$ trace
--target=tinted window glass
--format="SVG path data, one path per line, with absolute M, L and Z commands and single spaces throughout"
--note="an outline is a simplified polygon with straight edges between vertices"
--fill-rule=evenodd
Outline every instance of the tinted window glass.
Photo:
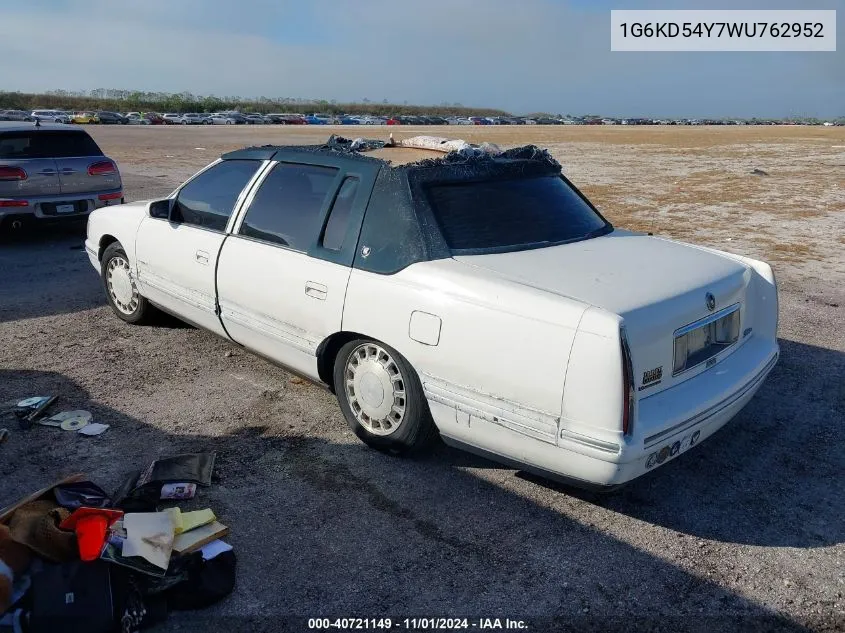
M 343 182 L 334 201 L 324 233 L 322 244 L 324 248 L 335 250 L 341 250 L 348 229 L 351 210 L 358 190 L 359 181 L 358 177 L 346 177 Z
M 178 194 L 171 218 L 175 222 L 183 223 L 219 231 L 224 230 L 239 195 L 256 171 L 260 163 L 253 160 L 225 160 L 205 171 L 182 188 Z
M 435 217 L 451 250 L 497 249 L 506 250 L 539 246 L 586 238 L 603 231 L 607 224 L 564 180 L 556 176 L 430 186 L 428 190 Z
M 243 235 L 272 242 L 300 251 L 307 251 L 319 233 L 321 220 L 320 212 L 331 189 L 337 170 L 333 168 L 282 163 L 277 165 L 260 186 L 247 212 L 240 230 Z
M 103 156 L 102 151 L 88 134 L 82 131 L 68 131 L 34 130 L 19 132 L 9 132 L 0 134 L 0 158 L 11 159 L 58 158 L 69 157 L 94 156 Z

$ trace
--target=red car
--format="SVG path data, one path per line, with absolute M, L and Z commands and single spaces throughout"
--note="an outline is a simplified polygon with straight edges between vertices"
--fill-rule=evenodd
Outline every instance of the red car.
M 387 125 L 401 125 L 401 121 L 399 117 L 395 116 L 389 118 L 386 122 Z
M 152 125 L 162 125 L 173 124 L 173 122 L 166 119 L 159 114 L 150 112 L 143 115 L 150 123 Z

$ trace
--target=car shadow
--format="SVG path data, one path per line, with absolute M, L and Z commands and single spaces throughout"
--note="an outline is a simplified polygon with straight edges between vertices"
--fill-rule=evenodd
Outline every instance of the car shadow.
M 97 274 L 92 268 L 84 250 L 85 224 L 82 220 L 67 223 L 42 225 L 12 230 L 6 224 L 0 228 L 0 281 L 0 322 L 57 315 L 87 310 L 106 303 Z
M 546 487 L 563 491 L 622 514 L 700 538 L 747 545 L 810 548 L 845 543 L 845 523 L 842 519 L 842 501 L 845 497 L 845 424 L 845 353 L 782 339 L 780 360 L 757 394 L 731 422 L 697 448 L 606 496 L 586 493 L 526 474 L 520 475 Z
M 451 450 L 438 452 L 434 459 L 401 460 L 372 451 L 360 445 L 307 436 L 304 426 L 255 424 L 244 418 L 222 435 L 205 433 L 190 407 L 177 413 L 185 430 L 169 433 L 124 407 L 102 402 L 85 387 L 56 372 L 0 369 L 0 402 L 35 394 L 59 394 L 63 408 L 84 408 L 112 426 L 103 436 L 91 437 L 40 426 L 26 431 L 12 427 L 12 436 L 0 448 L 0 507 L 71 472 L 84 472 L 107 490 L 115 490 L 127 473 L 158 457 L 186 452 L 217 451 L 213 486 L 201 489 L 198 498 L 182 507 L 210 507 L 231 530 L 230 538 L 238 557 L 238 582 L 232 597 L 202 612 L 175 614 L 156 630 L 215 630 L 269 626 L 284 629 L 286 616 L 327 616 L 406 617 L 421 615 L 527 618 L 531 631 L 580 630 L 724 631 L 729 630 L 808 631 L 809 623 L 793 621 L 669 560 L 575 519 L 559 508 L 549 507 L 450 463 Z M 672 544 L 679 557 L 698 551 L 692 539 Z M 676 499 L 660 501 L 671 507 Z
M 83 311 L 107 305 L 101 279 L 91 265 L 84 247 L 86 225 L 83 219 L 63 223 L 32 226 L 14 230 L 0 226 L 0 289 L 0 323 L 32 318 L 46 317 Z M 166 313 L 158 312 L 149 325 L 174 329 L 194 327 Z M 51 264 L 45 267 L 45 260 Z

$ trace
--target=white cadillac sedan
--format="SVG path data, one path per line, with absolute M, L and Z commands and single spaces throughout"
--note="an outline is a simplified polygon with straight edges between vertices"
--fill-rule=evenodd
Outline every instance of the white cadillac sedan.
M 118 318 L 138 324 L 159 308 L 268 358 L 333 390 L 352 430 L 369 446 L 398 454 L 421 448 L 439 433 L 446 442 L 522 468 L 590 487 L 615 487 L 679 456 L 725 425 L 751 399 L 777 360 L 778 297 L 771 267 L 757 260 L 614 228 L 572 184 L 547 152 L 532 146 L 508 150 L 422 137 L 397 143 L 332 138 L 323 146 L 248 148 L 223 155 L 164 199 L 99 209 L 90 215 L 86 250 Z

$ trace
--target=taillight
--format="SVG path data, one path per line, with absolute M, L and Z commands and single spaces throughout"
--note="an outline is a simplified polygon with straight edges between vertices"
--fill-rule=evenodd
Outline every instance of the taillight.
M 94 176 L 114 174 L 116 171 L 116 167 L 112 161 L 101 161 L 99 162 L 93 163 L 89 166 L 87 171 L 90 176 Z
M 25 207 L 29 206 L 29 202 L 26 200 L 0 200 L 0 207 Z
M 27 173 L 22 168 L 11 166 L 0 165 L 0 181 L 19 181 L 28 179 Z
M 633 373 L 631 356 L 625 329 L 623 326 L 620 330 L 620 335 L 622 358 L 623 389 L 622 394 L 623 407 L 622 424 L 623 434 L 628 435 L 632 432 L 633 420 L 634 394 Z
M 122 192 L 114 192 L 116 193 L 99 194 L 98 199 L 102 201 L 119 199 L 124 196 Z

